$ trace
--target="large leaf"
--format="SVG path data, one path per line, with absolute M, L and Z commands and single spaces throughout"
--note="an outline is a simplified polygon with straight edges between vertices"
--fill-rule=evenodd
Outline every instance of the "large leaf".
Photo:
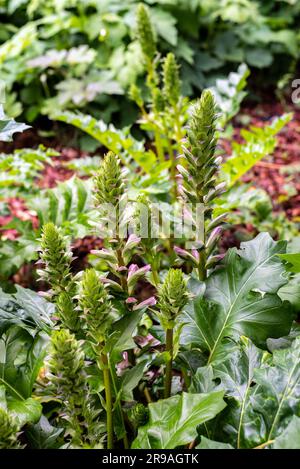
M 29 426 L 26 432 L 26 436 L 30 443 L 30 446 L 35 449 L 51 449 L 59 447 L 58 439 L 59 435 L 63 432 L 63 428 L 57 428 L 52 426 L 49 422 L 46 417 L 42 415 L 38 423 L 34 425 Z
M 106 342 L 106 348 L 110 353 L 112 362 L 117 362 L 124 351 L 132 349 L 137 346 L 133 340 L 133 334 L 138 324 L 141 319 L 141 315 L 138 310 L 133 312 L 125 315 L 119 320 L 113 324 L 112 331 L 111 335 Z
M 288 426 L 280 436 L 276 438 L 274 443 L 272 447 L 274 449 L 300 449 L 300 417 L 294 416 Z
M 134 400 L 132 392 L 134 388 L 138 385 L 143 376 L 148 360 L 144 360 L 139 363 L 133 367 L 129 369 L 122 375 L 121 382 L 120 386 L 122 391 L 122 400 L 127 401 L 132 401 Z
M 256 369 L 253 377 L 256 386 L 251 388 L 251 392 L 245 412 L 244 418 L 242 423 L 246 430 L 247 439 L 243 444 L 244 447 L 251 447 L 264 444 L 280 435 L 285 429 L 294 415 L 300 417 L 300 336 L 293 343 L 291 349 L 275 350 L 274 354 L 272 366 L 267 366 L 260 369 Z
M 6 389 L 4 385 L 0 385 L 0 407 L 4 408 L 14 419 L 18 424 L 20 428 L 24 425 L 28 423 L 36 423 L 40 418 L 42 411 L 42 405 L 38 401 L 31 398 L 23 399 L 13 398 L 8 394 Z
M 40 197 L 36 197 L 30 201 L 30 208 L 36 211 L 39 219 L 40 226 L 50 221 L 58 226 L 62 227 L 66 234 L 72 234 L 72 238 L 83 237 L 90 233 L 91 229 L 90 222 L 92 218 L 92 204 L 91 200 L 92 194 L 92 180 L 87 180 L 83 181 L 73 176 L 71 179 L 59 184 L 54 188 L 43 191 Z
M 24 329 L 14 326 L 4 334 L 0 340 L 0 384 L 5 385 L 7 396 L 20 400 L 24 400 L 31 397 L 33 386 L 44 360 L 46 352 L 46 345 L 50 338 L 46 335 L 39 332 L 34 338 Z
M 210 423 L 200 431 L 215 440 L 226 442 L 237 448 L 252 448 L 269 446 L 280 435 L 284 433 L 294 416 L 300 416 L 300 336 L 294 340 L 291 348 L 274 351 L 273 356 L 259 350 L 247 339 L 243 338 L 236 351 L 232 353 L 221 363 L 213 364 L 214 372 L 214 378 L 219 378 L 229 404 L 222 413 L 217 416 L 215 420 Z
M 226 359 L 213 364 L 213 376 L 221 381 L 221 385 L 226 393 L 226 397 L 229 397 L 228 405 L 222 414 L 215 421 L 212 428 L 205 427 L 210 438 L 212 433 L 214 438 L 221 439 L 227 441 L 236 448 L 240 448 L 246 439 L 245 433 L 248 429 L 243 427 L 243 420 L 253 381 L 254 370 L 262 365 L 263 356 L 263 352 L 254 346 L 249 339 L 242 337 L 240 344 L 236 345 Z
M 3 108 L 3 105 L 0 104 L 0 141 L 8 142 L 13 140 L 12 139 L 13 135 L 18 132 L 22 132 L 27 129 L 31 127 L 27 125 L 22 123 L 19 123 L 5 115 Z
M 50 332 L 53 323 L 50 317 L 54 314 L 55 306 L 33 291 L 16 285 L 16 293 L 9 294 L 5 293 L 0 289 L 0 332 L 2 332 L 11 326 L 16 325 L 25 329 L 33 335 L 35 334 L 36 329 Z
M 28 423 L 36 423 L 40 419 L 42 411 L 42 405 L 36 400 L 32 398 L 28 398 L 24 400 L 14 399 L 9 399 L 7 402 L 7 407 L 9 412 L 19 423 L 20 427 Z
M 182 334 L 182 343 L 188 347 L 193 346 L 201 349 L 209 354 L 208 362 L 212 362 L 222 350 L 222 342 L 225 337 L 237 339 L 242 335 L 249 337 L 257 344 L 264 346 L 267 338 L 276 338 L 288 334 L 292 323 L 292 313 L 288 303 L 282 302 L 277 293 L 278 289 L 287 282 L 284 276 L 284 269 L 277 255 L 285 251 L 286 242 L 274 242 L 267 233 L 259 234 L 254 240 L 241 244 L 241 249 L 230 249 L 221 268 L 217 270 L 208 278 L 206 291 L 203 297 L 198 297 L 188 305 L 183 315 L 182 320 L 185 324 Z
M 208 394 L 190 394 L 183 392 L 182 394 L 166 399 L 157 402 L 149 405 L 150 418 L 148 424 L 139 428 L 137 437 L 133 443 L 132 448 L 152 449 L 172 449 L 190 443 L 197 435 L 197 426 L 211 419 L 222 410 L 225 406 L 223 399 L 224 392 L 216 392 Z

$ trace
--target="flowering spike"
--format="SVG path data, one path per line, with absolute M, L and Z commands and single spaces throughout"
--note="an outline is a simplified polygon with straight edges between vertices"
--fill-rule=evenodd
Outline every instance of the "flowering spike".
M 93 408 L 90 403 L 89 392 L 85 370 L 84 353 L 81 342 L 77 341 L 74 335 L 67 330 L 63 329 L 52 332 L 49 365 L 49 381 L 54 393 L 62 401 L 62 416 L 67 422 L 67 429 L 72 438 L 72 447 L 94 447 L 99 441 L 99 422 L 97 418 L 99 411 Z
M 191 202 L 203 203 L 205 197 L 215 185 L 216 178 L 216 174 L 219 168 L 215 156 L 215 151 L 217 142 L 216 135 L 216 123 L 217 119 L 216 104 L 213 95 L 210 90 L 204 90 L 200 99 L 196 104 L 194 108 L 187 132 L 187 148 L 183 148 L 186 160 L 187 158 L 190 177 L 188 183 L 189 193 L 188 197 Z M 190 190 L 192 187 L 192 193 Z
M 69 329 L 74 332 L 80 330 L 80 318 L 74 304 L 73 298 L 71 292 L 62 291 L 58 296 L 56 300 L 56 305 L 59 316 L 63 326 Z
M 179 269 L 170 269 L 167 274 L 163 284 L 159 287 L 158 303 L 159 311 L 158 315 L 162 325 L 165 330 L 174 328 L 177 317 L 182 311 L 188 300 L 188 293 L 186 283 L 183 277 L 183 272 Z
M 60 292 L 69 290 L 72 286 L 70 267 L 72 260 L 72 253 L 67 246 L 66 240 L 57 227 L 51 222 L 49 222 L 43 226 L 41 240 L 41 253 L 40 257 L 45 266 L 44 270 L 39 270 L 38 272 L 41 278 L 49 283 L 53 291 L 54 295 L 58 295 Z
M 180 94 L 180 89 L 181 85 L 179 77 L 179 68 L 173 53 L 168 53 L 163 65 L 163 81 L 164 85 L 163 90 L 164 96 L 167 102 L 172 106 L 176 106 L 179 100 Z
M 149 10 L 144 4 L 140 3 L 137 8 L 137 14 L 136 12 L 137 22 L 137 37 L 139 42 L 141 46 L 142 51 L 146 59 L 152 61 L 156 53 L 156 39 L 152 24 L 150 18 Z
M 108 298 L 108 295 L 95 270 L 96 269 L 89 269 L 84 272 L 80 286 L 79 295 L 79 306 L 82 312 L 83 321 L 85 322 L 88 334 L 96 344 L 101 344 L 105 341 L 106 333 L 112 322 L 112 309 L 111 304 Z
M 53 332 L 51 339 L 51 348 L 49 364 L 50 380 L 56 391 L 58 396 L 67 408 L 67 404 L 71 399 L 74 404 L 81 404 L 82 396 L 84 392 L 85 379 L 84 368 L 84 353 L 80 343 L 76 340 L 74 335 L 67 330 L 62 329 Z
M 114 153 L 110 151 L 106 154 L 99 170 L 94 179 L 94 181 L 96 192 L 95 198 L 96 202 L 96 205 L 107 204 L 111 204 L 117 206 L 124 191 L 124 186 L 120 164 L 120 161 Z

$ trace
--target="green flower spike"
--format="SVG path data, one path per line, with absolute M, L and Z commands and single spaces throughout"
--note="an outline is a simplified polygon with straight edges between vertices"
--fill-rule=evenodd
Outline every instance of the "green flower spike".
M 81 343 L 76 340 L 74 335 L 67 330 L 62 329 L 53 332 L 51 339 L 51 351 L 49 363 L 50 379 L 51 383 L 54 387 L 58 397 L 63 403 L 66 408 L 70 408 L 76 405 L 81 405 L 83 401 L 85 393 L 84 389 L 85 387 L 86 377 L 84 371 L 84 353 L 81 346 Z
M 112 204 L 115 206 L 119 205 L 120 199 L 124 192 L 124 184 L 120 165 L 120 161 L 114 153 L 110 151 L 106 154 L 99 170 L 94 179 L 94 183 L 96 191 L 95 199 L 96 205 L 107 204 Z
M 202 282 L 207 277 L 207 268 L 211 268 L 219 259 L 211 256 L 223 230 L 220 225 L 225 221 L 226 213 L 214 219 L 212 217 L 214 199 L 220 195 L 225 189 L 225 183 L 217 183 L 217 175 L 222 158 L 215 155 L 217 142 L 217 123 L 218 115 L 216 109 L 216 104 L 211 90 L 204 90 L 200 99 L 194 107 L 187 131 L 187 136 L 183 150 L 186 161 L 185 169 L 180 165 L 177 167 L 183 179 L 182 190 L 184 198 L 190 203 L 195 204 L 202 204 L 202 209 L 204 217 L 204 226 L 202 239 L 198 240 L 198 247 L 195 245 L 195 252 L 198 252 L 195 260 L 198 268 L 199 278 Z
M 156 39 L 152 24 L 150 18 L 149 9 L 140 3 L 137 8 L 137 37 L 144 55 L 149 61 L 152 61 L 156 53 Z
M 82 312 L 82 318 L 86 326 L 88 334 L 97 346 L 102 346 L 105 340 L 107 330 L 108 330 L 112 322 L 112 309 L 111 304 L 108 298 L 108 295 L 95 270 L 96 269 L 89 269 L 84 272 L 82 280 L 80 284 L 79 293 L 79 307 Z
M 73 448 L 80 447 L 94 447 L 98 445 L 100 436 L 99 433 L 101 426 L 97 420 L 99 411 L 93 408 L 91 404 L 87 382 L 87 377 L 85 370 L 84 353 L 81 342 L 76 340 L 75 336 L 67 330 L 62 329 L 53 332 L 51 339 L 51 346 L 49 364 L 49 376 L 50 384 L 56 397 L 60 399 L 62 403 L 62 412 L 61 414 L 66 421 L 67 432 L 72 436 L 71 445 Z
M 184 148 L 184 155 L 188 164 L 188 176 L 186 172 L 181 173 L 184 180 L 184 191 L 188 200 L 194 203 L 205 203 L 208 196 L 211 202 L 212 191 L 216 192 L 216 174 L 219 168 L 220 158 L 215 158 L 215 153 L 217 141 L 216 134 L 217 131 L 216 126 L 217 119 L 216 104 L 213 95 L 210 90 L 204 90 L 200 99 L 195 106 L 189 124 L 187 131 L 186 145 Z
M 179 100 L 180 94 L 180 89 L 181 85 L 179 77 L 179 68 L 173 53 L 169 53 L 166 58 L 163 65 L 163 93 L 166 100 L 171 106 L 176 106 Z
M 175 325 L 176 319 L 182 311 L 188 300 L 188 293 L 186 283 L 183 277 L 183 272 L 179 269 L 170 269 L 167 274 L 163 283 L 159 288 L 158 303 L 158 307 L 160 311 L 158 315 L 164 330 L 173 328 Z
M 38 271 L 40 278 L 50 284 L 53 291 L 54 295 L 58 295 L 61 291 L 68 291 L 71 287 L 71 278 L 70 267 L 72 260 L 72 252 L 67 248 L 67 244 L 65 239 L 58 228 L 51 222 L 46 224 L 45 224 L 42 230 L 41 245 L 41 253 L 40 257 L 45 266 L 44 270 L 40 270 Z
M 163 283 L 158 290 L 158 306 L 159 310 L 157 314 L 161 324 L 166 333 L 166 352 L 167 354 L 164 391 L 164 397 L 167 398 L 171 395 L 172 373 L 172 365 L 174 353 L 173 336 L 174 328 L 176 324 L 176 320 L 182 311 L 188 300 L 188 293 L 186 283 L 183 277 L 182 271 L 178 269 L 170 269 L 167 274 Z

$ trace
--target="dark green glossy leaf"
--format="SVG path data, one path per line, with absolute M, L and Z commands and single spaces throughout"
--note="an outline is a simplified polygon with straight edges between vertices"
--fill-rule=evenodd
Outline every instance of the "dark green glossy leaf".
M 35 449 L 51 449 L 59 447 L 58 439 L 63 430 L 62 428 L 56 428 L 51 425 L 46 417 L 42 415 L 38 423 L 29 426 L 26 431 L 26 436 L 30 443 L 30 446 Z
M 223 399 L 224 392 L 216 392 L 208 394 L 190 394 L 184 393 L 149 405 L 150 419 L 148 424 L 139 428 L 138 435 L 133 443 L 132 448 L 136 449 L 140 448 L 147 449 L 171 449 L 190 443 L 197 435 L 197 426 L 211 419 L 225 407 Z
M 0 386 L 0 407 L 6 410 L 14 419 L 18 424 L 19 429 L 27 423 L 34 423 L 38 421 L 41 415 L 42 411 L 42 405 L 38 401 L 31 398 L 23 399 L 22 397 L 18 398 L 13 397 L 9 394 L 9 390 L 2 383 Z
M 214 373 L 214 378 L 219 378 L 228 400 L 228 407 L 204 428 L 200 430 L 212 439 L 229 443 L 236 448 L 253 448 L 268 445 L 277 437 L 283 433 L 294 416 L 300 416 L 300 336 L 293 341 L 291 348 L 274 351 L 273 356 L 256 348 L 249 339 L 243 338 L 237 346 L 236 351 L 229 356 L 224 362 L 213 363 Z
M 288 334 L 292 323 L 292 313 L 288 303 L 283 303 L 277 294 L 278 289 L 287 282 L 284 276 L 284 268 L 278 258 L 277 254 L 285 251 L 286 242 L 274 242 L 266 232 L 257 236 L 254 240 L 241 244 L 241 250 L 230 249 L 221 268 L 216 270 L 208 279 L 206 291 L 203 298 L 198 297 L 188 305 L 182 317 L 182 321 L 186 324 L 181 335 L 183 345 L 196 347 L 201 349 L 209 354 L 208 362 L 212 362 L 216 357 L 222 348 L 222 343 L 225 337 L 237 339 L 242 335 L 248 336 L 258 345 L 265 346 L 267 338 L 276 338 Z
M 16 285 L 16 293 L 8 294 L 0 290 L 0 332 L 4 331 L 12 325 L 16 325 L 27 330 L 30 333 L 34 335 L 37 329 L 49 332 L 53 323 L 50 317 L 54 314 L 55 306 L 33 291 Z
M 15 326 L 9 329 L 6 333 L 0 340 L 0 384 L 5 385 L 7 395 L 15 399 L 25 399 L 31 397 L 33 387 L 39 371 L 42 366 L 46 352 L 46 348 L 49 338 L 47 335 L 41 333 L 36 335 L 34 338 L 25 330 Z

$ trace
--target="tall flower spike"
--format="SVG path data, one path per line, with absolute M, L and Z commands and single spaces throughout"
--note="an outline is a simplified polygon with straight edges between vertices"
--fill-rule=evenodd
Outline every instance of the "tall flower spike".
M 204 219 L 203 239 L 197 240 L 199 247 L 195 246 L 195 252 L 199 251 L 194 258 L 194 264 L 198 269 L 200 280 L 204 280 L 206 276 L 206 270 L 213 265 L 209 257 L 212 253 L 217 243 L 222 231 L 220 226 L 223 222 L 226 214 L 212 220 L 213 205 L 212 204 L 213 200 L 223 192 L 226 184 L 222 183 L 217 184 L 217 175 L 222 158 L 215 155 L 217 142 L 217 127 L 216 129 L 218 115 L 216 109 L 216 104 L 213 95 L 210 90 L 204 90 L 200 99 L 195 106 L 189 124 L 187 131 L 187 136 L 183 148 L 184 156 L 186 160 L 186 167 L 178 166 L 178 170 L 183 178 L 183 182 L 182 189 L 185 199 L 192 204 L 202 204 Z
M 83 321 L 85 322 L 88 334 L 96 345 L 102 345 L 105 340 L 107 330 L 108 330 L 112 322 L 112 309 L 111 304 L 108 298 L 108 295 L 95 270 L 96 269 L 89 269 L 84 272 L 82 280 L 80 284 L 79 293 L 79 308 L 81 309 Z
M 64 327 L 68 328 L 70 331 L 77 332 L 80 328 L 80 318 L 77 310 L 75 305 L 75 301 L 72 295 L 73 292 L 69 292 L 63 291 L 58 296 L 56 300 L 56 305 L 59 316 Z M 75 289 L 75 283 L 74 285 L 74 291 Z
M 117 206 L 124 191 L 124 184 L 120 165 L 120 161 L 114 153 L 110 151 L 106 154 L 99 170 L 94 179 L 94 183 L 96 191 L 95 200 L 97 205 L 106 204 L 111 204 Z
M 189 124 L 187 131 L 186 146 L 183 147 L 185 157 L 188 163 L 188 175 L 185 171 L 181 173 L 184 180 L 184 191 L 188 200 L 194 203 L 205 203 L 207 197 L 211 192 L 216 190 L 216 174 L 219 168 L 220 160 L 215 157 L 215 153 L 217 141 L 216 134 L 216 123 L 217 119 L 216 104 L 213 95 L 210 90 L 204 90 L 200 99 L 195 106 Z
M 50 378 L 51 384 L 54 386 L 58 396 L 67 407 L 67 403 L 71 398 L 74 405 L 80 405 L 84 394 L 85 380 L 86 380 L 84 370 L 84 354 L 81 345 L 69 331 L 64 329 L 61 329 L 53 332 L 51 339 L 51 348 L 49 364 Z
M 179 68 L 173 53 L 168 53 L 163 65 L 163 93 L 166 100 L 171 106 L 176 106 L 179 100 L 180 94 L 180 89 L 181 85 L 179 77 Z
M 159 288 L 158 303 L 159 312 L 157 314 L 160 320 L 162 326 L 165 330 L 174 328 L 178 316 L 182 311 L 188 300 L 188 293 L 186 283 L 183 277 L 183 272 L 179 269 L 170 269 L 167 274 L 163 283 Z
M 72 252 L 68 249 L 66 241 L 58 228 L 51 222 L 43 225 L 41 240 L 41 253 L 40 257 L 45 266 L 44 270 L 40 270 L 38 271 L 40 278 L 49 283 L 55 295 L 57 295 L 63 291 L 69 290 L 71 286 L 71 278 L 70 267 L 72 260 Z
M 67 426 L 72 439 L 72 447 L 84 447 L 88 444 L 96 445 L 95 436 L 95 426 L 97 426 L 96 420 L 98 413 L 89 403 L 88 393 L 87 378 L 85 371 L 84 354 L 81 343 L 74 338 L 76 337 L 67 330 L 62 329 L 53 332 L 51 339 L 51 346 L 49 364 L 49 376 L 50 384 L 55 394 L 62 401 L 62 414 L 68 423 Z
M 16 424 L 12 418 L 4 409 L 0 407 L 0 449 L 17 449 L 21 447 L 17 439 L 17 433 L 18 429 Z
M 137 37 L 139 42 L 141 46 L 142 51 L 146 59 L 152 61 L 156 53 L 156 39 L 152 24 L 150 18 L 149 9 L 141 3 L 137 6 L 137 12 L 136 16 L 137 20 Z

